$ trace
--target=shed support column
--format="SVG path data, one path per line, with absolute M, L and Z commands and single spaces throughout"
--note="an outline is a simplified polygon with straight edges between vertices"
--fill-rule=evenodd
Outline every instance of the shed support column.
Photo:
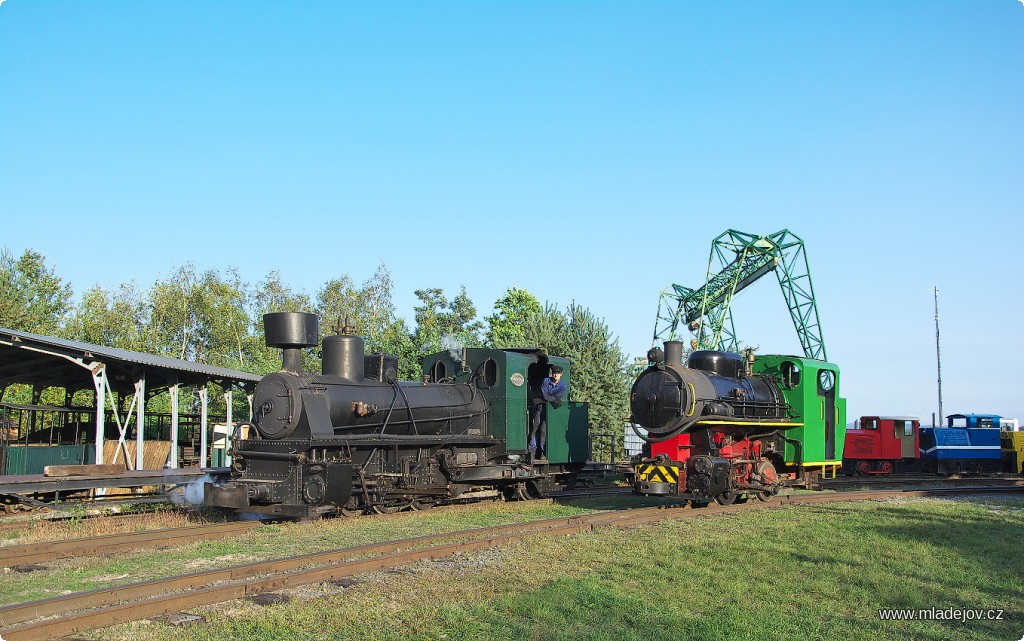
M 105 389 L 106 385 L 105 374 L 105 368 L 102 365 L 92 370 L 92 374 L 95 390 L 96 412 L 95 447 L 95 464 L 103 464 L 105 461 L 104 455 L 105 407 Z
M 173 383 L 169 388 L 171 408 L 171 419 L 170 438 L 171 444 L 168 462 L 168 466 L 173 469 L 179 468 L 178 457 L 179 410 L 178 403 L 179 386 L 177 382 L 177 378 L 173 378 Z
M 226 404 L 226 432 L 224 445 L 225 449 L 225 465 L 231 467 L 231 458 L 229 454 L 229 445 L 231 436 L 233 432 L 232 404 L 233 396 L 233 391 L 230 382 L 226 382 L 225 400 Z
M 41 401 L 42 388 L 37 384 L 33 384 L 31 395 L 31 405 L 39 405 Z M 30 414 L 30 423 L 29 432 L 35 432 L 37 425 L 37 416 L 38 412 L 32 411 Z M 53 435 L 51 426 L 50 443 L 52 446 Z
M 208 391 L 205 385 L 199 391 L 200 402 L 201 406 L 200 411 L 200 440 L 199 467 L 202 468 L 208 467 L 207 458 L 208 451 L 207 450 L 208 441 L 207 437 L 208 407 Z
M 136 456 L 135 469 L 140 470 L 144 469 L 144 429 L 145 395 L 145 373 L 143 372 L 135 382 L 136 408 Z

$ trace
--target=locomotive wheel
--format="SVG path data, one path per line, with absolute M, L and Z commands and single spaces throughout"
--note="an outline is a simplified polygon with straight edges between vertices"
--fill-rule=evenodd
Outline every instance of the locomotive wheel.
M 724 505 L 722 506 L 730 505 L 736 502 L 737 498 L 737 494 L 731 491 L 727 491 L 715 497 L 714 501 L 719 505 Z
M 407 506 L 398 504 L 378 504 L 372 506 L 373 513 L 382 514 L 393 514 L 398 512 Z
M 543 498 L 543 493 L 534 482 L 522 482 L 511 486 L 507 486 L 502 489 L 502 495 L 505 501 L 522 500 L 531 500 Z
M 410 506 L 411 510 L 416 511 L 429 510 L 435 505 L 435 501 L 432 499 L 419 499 L 411 501 Z
M 768 502 L 774 497 L 775 493 L 767 491 L 762 491 L 760 492 L 756 492 L 754 495 L 757 500 L 761 502 Z
M 858 461 L 855 467 L 857 474 L 861 476 L 870 476 L 871 464 L 867 461 Z
M 883 461 L 879 463 L 878 470 L 879 474 L 888 475 L 892 474 L 893 470 L 893 465 L 891 461 Z
M 533 500 L 543 498 L 544 494 L 535 482 L 529 481 L 519 484 L 518 489 L 519 497 L 523 500 Z
M 353 517 L 365 514 L 366 511 L 364 506 L 360 504 L 360 500 L 356 496 L 352 496 L 345 505 L 339 508 L 339 512 L 342 516 L 349 517 Z

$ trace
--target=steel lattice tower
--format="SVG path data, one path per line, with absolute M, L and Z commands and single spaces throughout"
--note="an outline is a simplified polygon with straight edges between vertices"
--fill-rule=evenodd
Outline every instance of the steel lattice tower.
M 768 236 L 760 236 L 729 229 L 713 240 L 705 285 L 695 290 L 675 284 L 661 292 L 654 334 L 654 344 L 667 340 L 678 340 L 682 324 L 694 334 L 690 345 L 695 349 L 719 349 L 739 351 L 731 310 L 732 299 L 741 291 L 771 271 L 775 272 L 805 356 L 822 360 L 827 359 L 805 246 L 802 240 L 790 231 L 785 229 Z

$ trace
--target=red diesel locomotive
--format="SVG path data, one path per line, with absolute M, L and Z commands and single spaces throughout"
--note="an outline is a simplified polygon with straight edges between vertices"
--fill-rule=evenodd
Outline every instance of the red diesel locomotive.
M 914 472 L 920 470 L 920 423 L 918 417 L 906 417 L 866 416 L 860 418 L 855 428 L 847 430 L 844 451 L 843 468 L 846 475 L 887 475 L 897 472 Z

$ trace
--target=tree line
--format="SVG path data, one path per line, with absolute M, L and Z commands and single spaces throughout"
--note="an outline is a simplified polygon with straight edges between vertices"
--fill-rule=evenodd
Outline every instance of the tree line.
M 0 327 L 160 355 L 260 374 L 279 369 L 280 351 L 265 346 L 262 321 L 263 313 L 287 311 L 315 312 L 321 319 L 321 337 L 332 334 L 339 325 L 353 327 L 366 339 L 367 353 L 382 352 L 398 356 L 401 380 L 419 380 L 423 356 L 457 345 L 467 347 L 539 347 L 551 354 L 569 358 L 573 364 L 570 400 L 589 402 L 592 430 L 618 434 L 616 447 L 621 447 L 621 426 L 626 415 L 629 384 L 626 358 L 604 321 L 573 301 L 563 311 L 555 303 L 541 303 L 531 292 L 512 286 L 494 304 L 492 313 L 480 320 L 477 309 L 464 287 L 452 298 L 440 288 L 415 290 L 418 303 L 411 323 L 397 314 L 393 300 L 394 286 L 389 270 L 383 264 L 362 284 L 345 274 L 329 279 L 311 295 L 286 284 L 274 270 L 258 283 L 247 283 L 234 268 L 199 271 L 189 262 L 144 289 L 132 280 L 111 291 L 96 285 L 75 296 L 72 287 L 40 253 L 28 248 L 18 257 L 5 248 L 0 251 Z M 318 351 L 305 350 L 308 371 L 320 371 Z M 15 388 L 4 393 L 20 397 L 26 392 Z

